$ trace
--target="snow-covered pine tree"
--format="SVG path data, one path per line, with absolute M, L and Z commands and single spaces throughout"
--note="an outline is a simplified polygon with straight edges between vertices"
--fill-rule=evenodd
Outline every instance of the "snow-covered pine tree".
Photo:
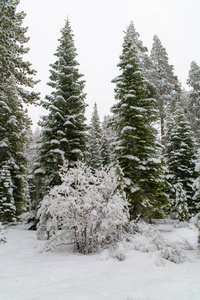
M 161 139 L 162 143 L 164 142 L 163 138 L 164 134 L 164 119 L 166 115 L 166 110 L 168 106 L 172 112 L 175 108 L 176 102 L 180 100 L 181 90 L 181 86 L 178 80 L 177 76 L 174 75 L 173 66 L 169 65 L 168 56 L 166 50 L 162 45 L 160 40 L 156 34 L 153 38 L 153 43 L 150 56 L 153 65 L 150 73 L 151 73 L 149 78 L 151 83 L 154 88 L 154 98 L 156 99 L 159 112 L 160 122 Z
M 28 91 L 22 88 L 24 86 L 32 88 L 38 81 L 33 80 L 33 76 L 36 75 L 36 71 L 31 68 L 31 63 L 23 60 L 22 55 L 28 53 L 29 49 L 23 45 L 28 42 L 29 38 L 25 35 L 28 29 L 27 27 L 22 27 L 22 24 L 25 17 L 25 12 L 16 12 L 17 6 L 19 4 L 19 0 L 6 0 L 0 2 L 0 14 L 1 18 L 0 29 L 0 49 L 1 53 L 0 58 L 0 79 L 1 89 L 3 89 L 5 80 L 5 86 L 7 86 L 10 77 L 14 77 L 16 86 L 15 85 L 16 92 L 24 103 L 33 104 L 39 99 L 38 93 Z
M 111 162 L 111 148 L 109 144 L 109 142 L 105 133 L 105 132 L 102 131 L 101 146 L 101 153 L 102 165 L 104 166 L 108 166 Z
M 188 105 L 187 109 L 190 123 L 193 131 L 197 140 L 198 144 L 200 144 L 200 94 L 200 67 L 197 63 L 193 61 L 190 68 L 189 75 L 187 82 L 187 83 L 191 88 L 191 89 L 188 93 Z
M 118 102 L 111 108 L 114 115 L 112 123 L 117 133 L 117 139 L 116 152 L 120 165 L 127 180 L 127 185 L 126 190 L 128 199 L 130 203 L 130 213 L 132 218 L 138 217 L 145 218 L 149 220 L 158 213 L 162 214 L 162 209 L 167 202 L 167 198 L 163 191 L 164 183 L 162 179 L 162 172 L 161 161 L 158 154 L 160 150 L 160 147 L 156 140 L 156 131 L 153 125 L 158 117 L 157 110 L 155 110 L 155 99 L 148 98 L 148 94 L 139 64 L 141 54 L 137 52 L 137 46 L 132 38 L 132 25 L 128 29 L 124 39 L 122 55 L 120 57 L 120 62 L 117 66 L 120 68 L 121 74 L 112 81 L 116 84 L 115 93 L 115 97 Z
M 2 224 L 10 223 L 10 224 L 15 222 L 16 220 L 16 208 L 13 195 L 13 184 L 11 180 L 11 178 L 12 180 L 8 164 L 4 166 L 1 166 L 0 175 L 0 219 Z
M 193 186 L 192 186 L 194 191 L 194 195 L 193 198 L 196 202 L 196 210 L 199 214 L 200 210 L 200 149 L 198 149 L 198 159 L 196 163 L 195 170 L 196 171 L 198 175 L 194 182 L 193 181 Z M 199 228 L 200 230 L 200 225 Z
M 173 114 L 171 113 L 167 116 L 166 120 L 165 131 L 165 155 L 166 163 L 168 171 L 167 179 L 169 184 L 169 193 L 172 203 L 172 212 L 174 208 L 173 204 L 176 198 L 176 191 L 175 187 L 177 183 L 181 183 L 183 188 L 186 193 L 188 209 L 190 214 L 196 213 L 196 204 L 194 198 L 194 192 L 192 186 L 194 181 L 197 177 L 197 173 L 195 170 L 195 166 L 197 158 L 197 154 L 195 140 L 194 140 L 190 125 L 185 116 L 184 109 L 177 105 L 177 107 Z
M 4 223 L 11 223 L 18 218 L 25 209 L 28 196 L 27 173 L 27 166 L 25 154 L 26 136 L 26 131 L 30 124 L 30 120 L 23 108 L 23 103 L 34 103 L 39 99 L 38 94 L 24 89 L 24 87 L 28 87 L 32 88 L 37 81 L 32 80 L 36 72 L 30 68 L 31 64 L 23 60 L 22 55 L 28 52 L 29 49 L 23 46 L 29 40 L 25 35 L 27 28 L 22 27 L 22 23 L 25 16 L 24 12 L 16 12 L 19 1 L 9 0 L 0 3 L 0 16 L 1 20 L 0 25 L 0 112 L 1 110 L 0 119 L 0 162 L 1 176 L 0 180 L 1 198 L 1 209 L 4 207 L 1 213 L 1 221 Z
M 29 214 L 27 219 L 28 223 L 32 224 L 31 228 L 36 228 L 36 224 L 37 222 L 36 218 L 39 201 L 42 197 L 44 192 L 44 186 L 42 178 L 38 177 L 34 172 L 38 165 L 39 151 L 39 146 L 38 142 L 40 138 L 40 134 L 41 132 L 39 127 L 37 127 L 34 132 L 28 132 L 28 142 L 27 146 L 26 153 L 28 164 L 28 181 L 29 187 L 30 203 Z
M 102 125 L 102 132 L 103 140 L 105 136 L 105 144 L 108 144 L 104 147 L 103 144 L 104 146 L 104 141 L 102 141 L 102 151 L 105 147 L 105 154 L 102 154 L 103 161 L 103 165 L 106 165 L 112 162 L 116 162 L 115 154 L 114 150 L 116 142 L 116 133 L 114 129 L 113 129 L 111 125 L 112 121 L 112 116 L 106 115 L 108 116 L 104 116 L 104 119 Z
M 46 96 L 46 100 L 42 101 L 42 106 L 49 111 L 48 115 L 44 116 L 39 124 L 42 128 L 40 143 L 40 160 L 39 165 L 35 172 L 39 176 L 45 179 L 44 184 L 47 188 L 60 184 L 60 178 L 58 174 L 59 166 L 62 165 L 62 153 L 69 162 L 71 167 L 75 161 L 83 158 L 86 146 L 85 135 L 86 128 L 85 119 L 85 111 L 86 103 L 84 102 L 85 96 L 83 92 L 85 81 L 81 79 L 83 75 L 79 73 L 78 66 L 76 59 L 77 54 L 74 45 L 73 35 L 68 18 L 64 27 L 61 31 L 61 37 L 59 40 L 59 45 L 55 54 L 57 61 L 51 65 L 49 86 L 53 88 L 51 95 Z
M 142 41 L 139 38 L 140 35 L 139 34 L 135 29 L 135 27 L 133 21 L 131 21 L 130 24 L 127 29 L 127 34 L 129 35 L 129 39 L 132 40 L 132 44 L 133 42 L 135 49 L 136 54 L 137 52 L 136 61 L 137 65 L 141 68 L 142 75 L 145 80 L 147 76 L 148 66 L 147 68 L 149 59 L 147 53 L 148 49 L 144 46 Z M 150 62 L 151 64 L 151 61 Z M 146 85 L 146 82 L 145 83 Z
M 176 218 L 180 220 L 179 221 L 183 222 L 184 221 L 188 221 L 189 219 L 189 214 L 187 200 L 187 194 L 185 190 L 183 189 L 183 185 L 181 182 L 177 182 L 173 187 L 175 192 L 175 200 L 172 206 L 172 211 Z
M 90 127 L 88 134 L 88 141 L 87 150 L 88 148 L 87 161 L 88 165 L 94 170 L 100 168 L 102 164 L 101 150 L 102 132 L 99 115 L 98 112 L 97 105 L 95 102 L 92 115 Z

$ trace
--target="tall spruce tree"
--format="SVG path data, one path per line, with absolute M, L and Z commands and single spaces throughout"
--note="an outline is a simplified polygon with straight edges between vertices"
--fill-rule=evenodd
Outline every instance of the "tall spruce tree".
M 87 161 L 88 159 L 88 164 L 93 170 L 98 169 L 100 168 L 102 164 L 101 147 L 102 132 L 99 115 L 98 112 L 97 105 L 95 102 L 93 112 L 92 114 L 91 123 L 88 136 L 88 156 Z
M 186 118 L 183 107 L 182 109 L 179 104 L 173 114 L 170 113 L 166 120 L 165 133 L 166 131 L 165 140 L 165 155 L 168 172 L 167 176 L 169 185 L 169 193 L 171 200 L 171 209 L 173 213 L 176 200 L 176 188 L 175 188 L 178 183 L 181 184 L 182 188 L 186 193 L 187 202 L 186 204 L 188 207 L 190 215 L 191 214 L 196 212 L 196 202 L 199 200 L 194 200 L 194 192 L 192 186 L 197 176 L 197 172 L 195 171 L 195 167 L 197 159 L 197 154 L 195 140 L 194 140 L 190 125 Z
M 69 20 L 67 20 L 64 27 L 61 31 L 61 37 L 59 40 L 59 45 L 55 54 L 57 58 L 56 62 L 51 65 L 49 86 L 53 88 L 51 94 L 46 96 L 46 99 L 42 103 L 43 107 L 49 111 L 48 115 L 44 116 L 41 121 L 40 124 L 42 128 L 40 144 L 40 159 L 38 167 L 35 171 L 35 173 L 45 179 L 44 185 L 48 188 L 60 184 L 60 178 L 58 174 L 59 166 L 62 165 L 62 154 L 64 154 L 65 159 L 69 161 L 70 166 L 73 166 L 74 162 L 83 158 L 86 145 L 85 138 L 86 125 L 85 124 L 85 110 L 86 104 L 84 100 L 86 95 L 83 91 L 85 81 L 82 79 L 83 75 L 79 73 L 78 66 L 76 59 L 77 54 L 74 45 L 73 35 Z
M 101 147 L 101 151 L 102 165 L 104 166 L 108 166 L 111 162 L 111 148 L 109 144 L 109 142 L 105 133 L 105 132 L 102 131 Z
M 175 201 L 173 202 L 172 211 L 174 213 L 175 217 L 179 219 L 179 221 L 188 221 L 189 219 L 189 215 L 187 201 L 187 194 L 183 187 L 183 184 L 179 182 L 178 182 L 174 185 L 175 197 Z
M 164 134 L 164 121 L 166 114 L 166 109 L 169 108 L 172 112 L 175 108 L 176 103 L 180 100 L 181 90 L 181 86 L 177 78 L 174 74 L 173 66 L 169 64 L 168 57 L 166 50 L 162 45 L 160 40 L 156 34 L 153 38 L 153 43 L 151 51 L 150 58 L 152 62 L 152 66 L 150 78 L 151 83 L 154 88 L 154 98 L 156 99 L 160 117 L 161 139 L 163 144 L 164 142 L 163 138 Z
M 187 82 L 187 83 L 191 88 L 191 89 L 188 93 L 188 105 L 187 109 L 190 123 L 193 131 L 198 142 L 199 145 L 200 143 L 200 67 L 197 63 L 193 61 L 190 68 L 189 75 Z
M 112 162 L 116 162 L 115 151 L 114 152 L 116 141 L 116 133 L 114 129 L 113 127 L 112 129 L 112 116 L 106 115 L 108 116 L 104 116 L 104 119 L 102 125 L 102 129 L 103 135 L 102 133 L 103 139 L 105 136 L 106 149 L 105 154 L 102 155 L 103 159 L 103 161 L 107 161 L 107 163 L 105 163 L 105 165 L 110 163 Z M 104 140 L 103 143 L 104 145 Z M 103 150 L 103 147 L 102 148 Z
M 160 158 L 158 158 L 159 146 L 156 140 L 156 132 L 153 125 L 157 118 L 157 111 L 154 109 L 155 105 L 155 99 L 148 98 L 148 94 L 142 74 L 142 70 L 139 65 L 140 59 L 140 54 L 131 33 L 130 25 L 124 39 L 122 54 L 118 66 L 120 68 L 121 74 L 112 81 L 116 84 L 115 93 L 115 97 L 118 102 L 111 108 L 114 115 L 113 121 L 113 125 L 117 133 L 117 141 L 116 152 L 120 165 L 127 180 L 126 192 L 130 203 L 130 212 L 131 218 L 141 217 L 150 220 L 152 217 L 162 213 L 162 207 L 167 203 L 167 198 L 163 191 L 164 183 L 162 179 L 162 171 Z
M 199 214 L 200 212 L 200 149 L 198 149 L 198 160 L 195 167 L 195 171 L 196 171 L 198 175 L 193 184 L 194 195 L 193 199 L 196 200 L 196 209 Z M 199 228 L 200 230 L 200 225 Z
M 26 151 L 28 163 L 28 180 L 29 188 L 30 202 L 30 206 L 29 215 L 27 219 L 28 223 L 31 223 L 31 227 L 32 229 L 36 229 L 37 217 L 36 218 L 38 206 L 41 199 L 45 190 L 44 184 L 43 183 L 43 179 L 39 177 L 34 174 L 34 170 L 36 169 L 38 165 L 39 153 L 39 142 L 38 144 L 40 137 L 40 129 L 38 126 L 34 132 L 28 132 L 28 142 Z
M 21 26 L 25 16 L 24 12 L 16 12 L 19 1 L 11 0 L 0 2 L 0 113 L 0 167 L 1 171 L 0 176 L 0 221 L 3 223 L 11 223 L 18 219 L 25 209 L 28 197 L 27 172 L 27 164 L 25 155 L 26 135 L 26 131 L 30 124 L 30 120 L 23 108 L 23 103 L 35 103 L 38 99 L 38 94 L 24 89 L 24 87 L 28 87 L 32 88 L 37 81 L 32 80 L 36 72 L 31 69 L 31 64 L 23 60 L 22 55 L 28 52 L 29 49 L 23 46 L 29 40 L 25 35 L 28 29 Z

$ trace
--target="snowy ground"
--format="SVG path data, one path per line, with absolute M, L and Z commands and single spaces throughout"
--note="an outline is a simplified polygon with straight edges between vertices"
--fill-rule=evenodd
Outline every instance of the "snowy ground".
M 200 258 L 198 258 L 196 249 L 185 252 L 188 257 L 184 263 L 178 264 L 165 260 L 160 260 L 159 251 L 144 252 L 128 249 L 125 252 L 125 261 L 119 261 L 106 255 L 106 252 L 102 255 L 97 254 L 87 255 L 76 254 L 69 250 L 64 252 L 40 252 L 44 242 L 37 241 L 35 231 L 28 231 L 22 227 L 18 226 L 9 228 L 6 233 L 7 243 L 0 245 L 0 300 L 115 300 L 200 300 Z M 184 236 L 190 243 L 195 246 L 197 238 L 197 232 L 195 228 L 191 226 L 186 228 L 174 228 L 172 224 L 161 224 L 156 226 L 166 238 L 172 241 L 182 241 Z

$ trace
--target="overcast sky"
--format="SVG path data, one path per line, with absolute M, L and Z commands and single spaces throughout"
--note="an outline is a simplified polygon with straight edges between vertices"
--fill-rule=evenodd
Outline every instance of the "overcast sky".
M 134 22 L 136 31 L 140 34 L 140 38 L 149 51 L 151 50 L 153 35 L 157 34 L 166 50 L 168 54 L 170 64 L 174 65 L 175 74 L 178 76 L 183 86 L 187 88 L 186 83 L 191 62 L 194 60 L 200 65 L 200 0 L 82 0 L 21 0 L 17 10 L 21 11 L 24 10 L 27 15 L 24 21 L 24 25 L 29 27 L 28 34 L 30 41 L 28 45 L 30 48 L 29 54 L 24 58 L 30 61 L 38 72 L 37 78 L 42 81 L 34 88 L 41 93 L 42 99 L 46 94 L 50 93 L 50 89 L 46 84 L 49 80 L 49 64 L 54 63 L 57 57 L 53 56 L 59 43 L 60 31 L 64 26 L 67 17 L 69 18 L 73 32 L 78 55 L 77 59 L 80 65 L 79 69 L 84 75 L 86 82 L 85 91 L 87 94 L 86 102 L 89 106 L 86 111 L 86 118 L 90 121 L 94 104 L 96 101 L 101 121 L 104 115 L 110 114 L 110 107 L 115 103 L 114 96 L 114 85 L 110 81 L 118 75 L 118 69 L 116 65 L 119 61 L 119 56 L 122 51 L 122 45 L 125 31 L 131 20 Z M 30 108 L 30 114 L 35 128 L 41 114 L 43 114 L 41 108 Z

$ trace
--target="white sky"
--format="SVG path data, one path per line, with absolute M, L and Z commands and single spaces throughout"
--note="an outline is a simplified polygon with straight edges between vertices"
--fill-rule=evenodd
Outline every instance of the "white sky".
M 122 49 L 124 32 L 132 19 L 143 43 L 151 51 L 153 35 L 157 34 L 166 50 L 169 56 L 169 60 L 170 64 L 174 65 L 175 72 L 184 87 L 185 85 L 190 67 L 190 63 L 194 60 L 200 65 L 200 0 L 194 0 L 78 0 L 21 0 L 17 10 L 24 10 L 27 15 L 23 24 L 29 27 L 28 34 L 30 41 L 28 45 L 30 48 L 29 54 L 24 58 L 30 61 L 38 72 L 38 79 L 42 80 L 34 89 L 40 92 L 43 99 L 46 94 L 50 93 L 50 89 L 46 84 L 49 80 L 49 64 L 53 63 L 57 60 L 54 54 L 59 43 L 60 31 L 64 26 L 66 20 L 68 16 L 75 36 L 75 45 L 78 54 L 77 59 L 80 65 L 79 69 L 84 75 L 86 82 L 85 91 L 87 94 L 86 102 L 89 106 L 86 111 L 86 116 L 89 123 L 91 118 L 91 114 L 93 110 L 94 102 L 97 102 L 98 109 L 101 120 L 103 120 L 103 116 L 109 114 L 111 106 L 115 103 L 114 96 L 114 85 L 110 82 L 119 72 L 117 66 Z M 40 107 L 29 109 L 35 128 L 40 116 L 43 112 Z

